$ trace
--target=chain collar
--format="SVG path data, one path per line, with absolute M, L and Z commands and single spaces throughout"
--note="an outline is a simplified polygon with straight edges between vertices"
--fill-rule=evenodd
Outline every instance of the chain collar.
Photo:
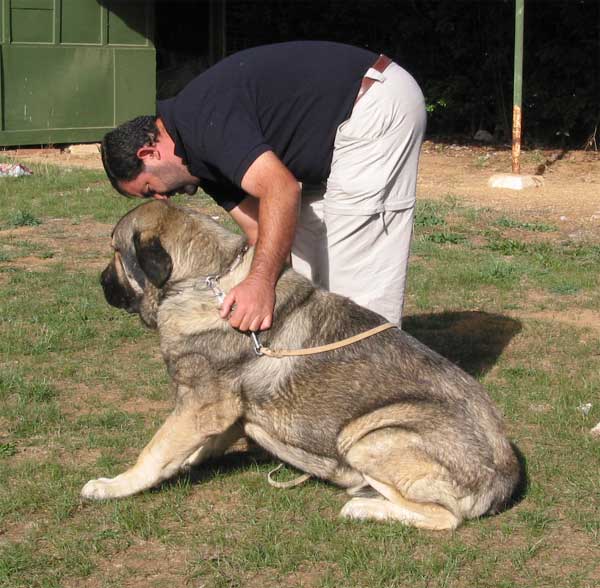
M 220 274 L 210 275 L 205 278 L 203 285 L 211 290 L 221 305 L 225 297 L 225 293 L 219 285 L 219 281 L 221 278 L 235 270 L 241 263 L 245 255 L 249 248 L 249 246 L 245 245 L 231 265 L 226 271 Z

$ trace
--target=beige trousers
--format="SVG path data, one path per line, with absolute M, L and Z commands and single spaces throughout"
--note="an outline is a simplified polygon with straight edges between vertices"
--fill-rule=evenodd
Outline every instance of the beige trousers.
M 339 126 L 336 134 L 330 175 L 325 186 L 304 186 L 298 225 L 292 252 L 292 264 L 295 269 L 325 289 L 346 296 L 397 324 L 401 323 L 404 293 L 413 222 L 419 153 L 426 125 L 426 116 L 423 96 L 413 77 L 393 62 L 383 73 L 370 69 L 366 75 L 377 80 L 356 105 L 350 117 Z

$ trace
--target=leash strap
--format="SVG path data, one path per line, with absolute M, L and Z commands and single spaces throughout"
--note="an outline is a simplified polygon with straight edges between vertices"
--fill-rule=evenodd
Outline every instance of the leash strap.
M 279 482 L 273 479 L 273 475 L 282 468 L 284 464 L 280 463 L 277 467 L 270 471 L 267 476 L 268 482 L 271 486 L 276 488 L 283 489 L 293 488 L 302 484 L 312 477 L 311 474 L 304 474 L 297 477 L 291 480 L 284 482 Z
M 262 346 L 258 340 L 256 333 L 251 333 L 257 355 L 265 355 L 269 357 L 281 358 L 291 356 L 302 356 L 316 354 L 334 350 L 343 347 L 347 346 L 392 328 L 397 328 L 396 324 L 388 322 L 369 330 L 339 341 L 321 346 L 303 349 L 289 350 L 271 350 L 270 348 Z
M 258 338 L 257 332 L 250 332 L 256 355 L 261 356 L 265 355 L 269 357 L 280 358 L 292 356 L 303 356 L 316 354 L 334 350 L 343 347 L 347 346 L 392 328 L 397 328 L 396 324 L 388 322 L 366 331 L 340 341 L 312 348 L 291 350 L 271 350 L 270 348 L 262 346 Z M 249 247 L 245 246 L 231 266 L 224 274 L 207 276 L 204 280 L 203 285 L 212 291 L 220 304 L 224 302 L 225 292 L 219 287 L 219 279 L 224 275 L 232 271 L 240 264 L 242 259 Z

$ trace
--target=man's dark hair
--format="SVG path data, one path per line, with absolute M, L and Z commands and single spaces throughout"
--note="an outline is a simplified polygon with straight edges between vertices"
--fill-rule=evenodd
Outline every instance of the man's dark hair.
M 146 115 L 137 117 L 122 124 L 104 136 L 101 147 L 102 159 L 105 171 L 113 187 L 122 194 L 126 195 L 119 186 L 120 182 L 133 180 L 143 171 L 144 163 L 137 155 L 137 150 L 144 146 L 155 144 L 159 131 L 156 122 L 157 116 Z

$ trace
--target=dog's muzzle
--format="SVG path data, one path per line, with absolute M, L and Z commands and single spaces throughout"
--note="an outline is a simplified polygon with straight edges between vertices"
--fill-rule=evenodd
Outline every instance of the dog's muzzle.
M 139 312 L 139 302 L 135 292 L 128 283 L 124 284 L 120 277 L 116 267 L 117 260 L 115 258 L 105 269 L 102 273 L 100 279 L 106 301 L 111 305 L 131 313 L 135 313 Z

